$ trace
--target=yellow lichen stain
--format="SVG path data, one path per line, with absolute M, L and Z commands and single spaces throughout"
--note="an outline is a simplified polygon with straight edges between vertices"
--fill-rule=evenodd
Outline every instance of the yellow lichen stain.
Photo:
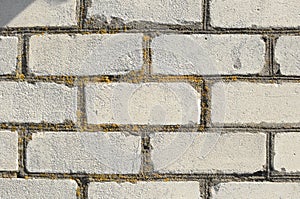
M 42 131 L 43 129 L 43 125 L 42 124 L 38 124 L 38 130 Z
M 25 178 L 26 180 L 31 178 L 28 176 L 24 176 L 24 180 Z
M 108 78 L 110 77 L 104 77 L 103 80 L 104 82 L 109 83 L 112 81 Z
M 8 125 L 6 124 L 1 124 L 1 128 L 6 129 L 8 128 Z
M 143 49 L 143 58 L 146 59 L 148 58 L 148 50 L 147 49 Z
M 237 81 L 238 77 L 237 79 L 237 76 L 232 76 L 231 79 L 233 81 Z
M 76 195 L 78 198 L 81 194 L 81 190 L 80 187 L 77 187 L 76 191 Z
M 105 29 L 101 29 L 100 32 L 102 34 L 106 34 L 107 32 L 107 30 Z
M 68 77 L 68 76 L 64 78 L 65 82 L 70 85 L 73 85 L 74 83 L 74 78 L 72 77 Z
M 16 76 L 17 79 L 24 80 L 25 79 L 25 75 L 21 73 L 17 73 Z
M 204 131 L 205 129 L 204 125 L 200 125 L 198 130 L 200 131 Z
M 228 81 L 237 81 L 238 79 L 238 77 L 236 76 L 227 76 L 226 79 Z
M 167 182 L 171 180 L 168 178 L 166 178 L 162 181 Z
M 133 126 L 132 129 L 132 131 L 138 132 L 139 130 L 138 126 Z
M 11 128 L 11 132 L 12 130 L 13 132 L 17 130 L 17 127 L 13 125 Z
M 149 41 L 151 38 L 148 36 L 144 36 L 143 39 L 145 41 Z

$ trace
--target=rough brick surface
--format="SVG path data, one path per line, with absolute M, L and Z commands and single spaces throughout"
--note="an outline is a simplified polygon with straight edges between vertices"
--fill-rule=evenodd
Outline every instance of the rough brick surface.
M 250 1 L 230 0 L 212 0 L 210 4 L 210 13 L 211 25 L 215 27 L 236 28 L 244 28 L 249 27 L 253 28 L 270 27 L 300 27 L 300 14 L 299 16 L 300 5 L 298 0 L 291 0 L 287 1 L 283 0 L 254 0 Z
M 0 27 L 23 27 L 46 26 L 68 26 L 77 24 L 76 11 L 76 0 L 13 0 L 5 1 L 2 0 L 0 10 Z
M 26 180 L 22 179 L 13 179 L 5 178 L 0 180 L 0 193 L 1 199 L 28 199 L 39 198 L 56 199 L 60 198 L 69 199 L 76 199 L 76 193 L 77 185 L 75 181 L 71 180 L 58 180 L 36 179 L 30 179 Z
M 76 88 L 71 88 L 64 85 L 57 84 L 51 83 L 37 83 L 33 84 L 24 82 L 20 82 L 0 81 L 0 109 L 2 110 L 0 113 L 0 122 L 19 122 L 26 123 L 31 122 L 38 123 L 43 121 L 51 123 L 60 123 L 66 120 L 76 121 L 76 111 L 77 101 Z
M 140 137 L 119 132 L 99 133 L 92 133 L 54 132 L 47 132 L 43 133 L 33 134 L 33 138 L 27 148 L 27 167 L 30 172 L 72 173 L 124 173 L 138 173 L 140 169 L 140 163 L 141 159 L 140 155 L 141 151 L 141 144 Z
M 276 62 L 280 65 L 280 70 L 281 74 L 286 75 L 296 76 L 300 76 L 300 37 L 298 36 L 283 36 L 278 39 L 276 44 L 275 55 Z
M 114 18 L 118 19 L 125 22 L 142 21 L 147 21 L 159 23 L 177 24 L 181 24 L 188 21 L 197 22 L 201 22 L 202 20 L 201 1 L 195 0 L 189 0 L 185 1 L 177 0 L 167 0 L 163 1 L 157 0 L 142 0 L 144 1 L 136 0 L 92 0 L 90 8 L 88 8 L 88 17 L 91 18 L 91 17 L 105 19 L 109 22 Z
M 183 182 L 175 182 L 169 181 L 171 182 L 138 182 L 134 184 L 126 182 L 127 183 L 117 183 L 113 182 L 101 183 L 90 183 L 89 186 L 88 193 L 89 199 L 106 198 L 126 198 L 137 199 L 141 198 L 146 199 L 155 199 L 159 198 L 178 199 L 183 199 L 187 198 L 192 199 L 200 199 L 199 184 L 198 182 L 189 181 Z
M 253 74 L 262 72 L 264 65 L 264 43 L 261 36 L 235 35 L 163 35 L 153 39 L 152 44 L 152 60 L 153 72 L 161 74 L 183 75 L 198 74 L 196 75 L 232 74 Z
M 159 172 L 176 173 L 199 173 L 203 172 L 208 173 L 252 173 L 257 171 L 264 170 L 264 166 L 266 162 L 266 151 L 265 146 L 266 138 L 265 134 L 259 133 L 227 133 L 223 134 L 219 133 L 185 133 L 171 133 L 163 132 L 161 133 L 156 133 L 151 137 L 152 153 L 152 158 L 154 166 L 154 170 Z
M 124 124 L 162 124 L 166 125 L 171 124 L 183 124 L 200 123 L 200 94 L 190 85 L 186 83 L 177 83 L 147 83 L 141 84 L 119 83 L 112 83 L 108 84 L 104 83 L 92 84 L 88 84 L 85 89 L 86 100 L 87 122 L 91 124 L 111 123 Z
M 16 37 L 0 37 L 0 75 L 5 74 L 10 74 L 16 71 L 17 58 L 18 50 L 18 38 Z
M 98 35 L 94 34 L 90 35 L 75 35 L 71 36 L 66 34 L 61 35 L 42 35 L 34 36 L 30 39 L 29 62 L 29 68 L 30 72 L 40 75 L 74 75 L 78 76 L 97 75 L 107 75 L 124 74 L 133 70 L 141 69 L 143 62 L 142 42 L 143 36 L 140 34 L 127 34 L 105 35 Z
M 258 199 L 267 199 L 296 198 L 300 198 L 300 183 L 291 183 L 287 182 L 283 183 L 263 182 L 231 182 L 229 183 L 221 183 L 215 186 L 211 189 L 212 193 L 212 199 L 222 199 L 226 198 L 237 199 L 245 198 Z
M 18 135 L 16 132 L 4 131 L 0 131 L 0 171 L 16 171 L 18 168 Z
M 300 145 L 299 147 L 300 140 L 300 136 L 299 132 L 292 132 L 288 133 L 280 133 L 276 134 L 275 139 L 275 149 L 274 164 L 275 170 L 281 171 L 292 172 L 299 172 L 300 170 Z
M 216 124 L 218 123 L 247 124 L 255 124 L 274 123 L 278 124 L 283 123 L 290 123 L 298 126 L 300 122 L 300 113 L 299 109 L 300 105 L 300 84 L 294 83 L 283 83 L 279 84 L 239 82 L 234 82 L 228 83 L 220 82 L 213 85 L 212 90 L 212 122 Z

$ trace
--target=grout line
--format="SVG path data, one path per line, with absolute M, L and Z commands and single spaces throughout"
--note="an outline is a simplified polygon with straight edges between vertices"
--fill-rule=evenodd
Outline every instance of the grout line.
M 209 8 L 210 4 L 209 0 L 202 0 L 203 9 L 202 10 L 202 14 L 203 12 L 202 16 L 203 20 L 202 18 L 202 29 L 205 30 L 209 30 L 210 28 L 210 10 Z
M 203 29 L 202 24 L 198 24 L 192 23 L 188 25 L 170 25 L 160 24 L 142 23 L 145 27 L 139 24 L 140 28 L 135 28 L 139 26 L 137 25 L 131 27 L 128 25 L 121 25 L 116 27 L 116 23 L 112 26 L 98 27 L 94 28 L 86 27 L 78 28 L 77 26 L 73 27 L 29 27 L 7 28 L 0 28 L 0 35 L 6 36 L 10 35 L 35 34 L 45 34 L 43 33 L 52 34 L 113 34 L 120 33 L 124 34 L 133 33 L 140 33 L 151 34 L 159 32 L 165 34 L 215 34 L 234 34 L 265 35 L 267 34 L 275 36 L 288 35 L 300 35 L 300 30 L 295 28 L 283 29 L 251 29 L 247 28 L 241 29 L 231 29 L 211 28 L 207 23 L 207 30 Z M 197 29 L 195 26 L 202 27 Z M 84 24 L 86 22 L 81 22 Z M 121 27 L 125 26 L 125 28 Z M 205 17 L 208 18 L 208 16 Z
M 267 36 L 263 36 L 262 39 L 264 40 L 265 44 L 265 64 L 264 68 L 262 72 L 262 74 L 269 76 L 273 76 L 272 73 L 273 75 L 272 70 L 273 72 L 272 66 L 272 62 L 271 53 L 269 52 L 273 51 L 271 49 L 270 40 L 270 36 L 266 35 Z
M 85 76 L 80 76 L 76 77 L 72 76 L 35 76 L 30 74 L 26 76 L 20 76 L 16 77 L 15 75 L 0 75 L 0 81 L 13 81 L 20 80 L 20 77 L 24 81 L 29 83 L 42 82 L 47 82 L 61 84 L 71 87 L 77 86 L 75 82 L 82 82 L 80 81 L 97 83 L 100 82 L 114 82 L 141 83 L 141 79 L 143 83 L 148 82 L 187 82 L 192 83 L 196 80 L 201 82 L 203 79 L 217 82 L 221 81 L 232 82 L 241 81 L 265 83 L 279 83 L 282 81 L 299 83 L 300 76 L 269 76 L 253 74 L 251 75 L 195 75 L 180 75 L 176 76 L 166 75 L 150 75 L 147 71 L 148 75 L 141 74 L 141 71 L 138 72 L 120 76 L 119 75 L 111 76 L 103 75 L 87 77 Z M 145 69 L 149 72 L 149 66 Z
M 140 173 L 143 175 L 145 175 L 153 173 L 154 170 L 151 158 L 151 153 L 152 147 L 150 141 L 150 136 L 148 133 L 144 133 L 142 134 L 141 147 L 141 169 Z
M 268 179 L 270 179 L 271 165 L 271 161 L 269 160 L 271 160 L 270 156 L 271 158 L 270 154 L 272 153 L 271 144 L 271 138 L 272 136 L 270 132 L 267 132 L 266 137 L 266 179 L 270 180 Z
M 201 125 L 203 129 L 211 126 L 211 90 L 211 84 L 207 82 L 209 81 L 203 80 L 203 82 L 201 90 L 201 120 L 200 125 Z
M 269 145 L 268 149 L 269 149 L 268 153 L 268 157 L 269 171 L 269 177 L 273 177 L 272 175 L 275 170 L 274 169 L 274 163 L 275 147 L 275 132 L 270 132 L 269 135 Z
M 82 81 L 80 81 L 78 85 L 77 100 L 77 126 L 82 133 L 86 128 L 87 130 L 86 124 L 87 126 L 87 121 L 86 108 L 85 103 L 86 105 L 85 94 L 85 83 Z
M 276 36 L 272 36 L 272 41 L 271 39 L 272 45 L 272 50 L 271 55 L 273 62 L 273 76 L 281 76 L 280 66 L 276 61 L 275 52 L 275 48 L 277 40 L 280 37 Z
M 12 77 L 13 79 L 14 81 L 15 79 L 15 78 L 24 80 L 26 77 L 28 73 L 28 63 L 29 53 L 28 55 L 29 49 L 29 36 L 27 35 L 22 35 L 17 38 L 19 39 L 18 50 L 17 65 L 16 72 L 16 77 Z
M 271 35 L 268 39 L 268 45 L 269 49 L 267 50 L 269 50 L 268 54 L 269 64 L 270 71 L 269 75 L 274 76 L 274 52 L 273 54 L 274 49 L 272 36 Z
M 85 26 L 85 22 L 87 14 L 87 4 L 86 0 L 76 0 L 78 1 L 79 9 L 78 7 L 79 12 L 78 10 L 79 14 L 79 18 L 78 25 L 80 29 L 83 29 Z
M 152 40 L 151 35 L 145 34 L 144 33 L 142 46 L 143 48 L 143 65 L 142 69 L 143 73 L 142 75 L 146 77 L 146 79 L 150 77 L 152 73 L 152 59 L 151 57 L 152 53 L 151 48 L 151 44 Z
M 84 125 L 84 132 L 94 132 L 98 131 L 111 132 L 120 132 L 124 131 L 129 132 L 138 132 L 142 133 L 157 132 L 214 132 L 216 131 L 226 133 L 234 133 L 238 131 L 253 133 L 262 132 L 270 132 L 270 131 L 279 133 L 282 132 L 288 132 L 292 131 L 296 132 L 300 132 L 300 127 L 286 127 L 286 124 L 277 125 L 273 124 L 268 124 L 271 126 L 261 126 L 257 125 L 243 126 L 224 126 L 214 127 L 216 126 L 204 128 L 201 124 L 189 125 L 190 124 L 184 125 L 140 125 L 132 124 L 128 125 L 110 124 L 89 125 Z M 50 124 L 52 123 L 0 123 L 0 129 L 3 130 L 12 130 L 10 131 L 26 129 L 31 132 L 51 131 L 56 132 L 62 132 L 66 131 L 71 132 L 76 132 L 81 129 L 72 123 Z
M 77 178 L 75 179 L 77 183 L 78 187 L 76 191 L 76 193 L 77 199 L 88 199 L 88 185 L 89 181 L 87 177 L 80 177 L 82 178 Z
M 17 177 L 19 177 L 23 178 L 25 175 L 25 132 L 21 130 L 19 130 L 18 133 L 18 170 L 19 170 L 17 174 Z
M 210 190 L 209 181 L 207 180 L 205 180 L 204 187 L 203 199 L 209 199 L 210 195 Z

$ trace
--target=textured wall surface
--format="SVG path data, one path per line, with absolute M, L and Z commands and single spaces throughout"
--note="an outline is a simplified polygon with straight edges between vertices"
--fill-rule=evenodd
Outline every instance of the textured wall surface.
M 159 198 L 182 199 L 250 198 L 259 199 L 300 198 L 300 4 L 298 0 L 144 0 L 0 0 L 0 199 L 14 198 L 18 199 L 61 198 L 87 199 L 136 198 L 155 199 Z

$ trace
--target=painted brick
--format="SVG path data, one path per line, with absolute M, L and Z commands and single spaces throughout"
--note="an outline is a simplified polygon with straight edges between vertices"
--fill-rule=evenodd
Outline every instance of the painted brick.
M 7 74 L 11 74 L 15 72 L 16 70 L 17 61 L 18 49 L 18 38 L 16 37 L 0 37 L 0 75 Z
M 275 58 L 276 62 L 280 65 L 280 70 L 281 74 L 286 75 L 296 76 L 300 76 L 300 37 L 298 36 L 283 36 L 278 39 L 276 44 L 275 51 Z
M 182 24 L 189 21 L 194 22 L 202 22 L 202 16 L 201 1 L 195 0 L 189 0 L 185 1 L 177 0 L 167 0 L 163 1 L 157 0 L 142 0 L 144 1 L 136 0 L 92 0 L 87 14 L 88 18 L 96 18 L 98 17 L 106 19 L 109 23 L 113 18 L 118 18 L 126 23 L 136 21 L 148 21 L 157 23 L 176 24 Z
M 194 74 L 199 75 L 210 75 L 221 74 L 225 75 L 240 74 L 256 74 L 262 72 L 264 67 L 264 63 L 265 45 L 260 35 L 209 35 L 162 35 L 153 39 L 152 44 L 152 59 L 153 73 L 177 75 L 190 75 Z
M 258 199 L 268 199 L 273 198 L 271 199 L 292 198 L 300 198 L 300 183 L 295 183 L 285 182 L 281 183 L 269 182 L 230 182 L 228 183 L 221 183 L 215 186 L 211 189 L 212 195 L 212 199 L 222 199 L 226 198 L 237 199 L 245 198 Z
M 300 140 L 300 136 L 299 132 L 290 132 L 288 133 L 279 133 L 275 135 L 275 149 L 274 164 L 275 170 L 281 171 L 292 172 L 299 172 L 300 170 L 300 145 L 299 147 Z
M 250 1 L 230 0 L 212 0 L 210 4 L 210 13 L 211 25 L 215 27 L 234 28 L 253 28 L 276 27 L 300 27 L 300 14 L 299 16 L 300 5 L 298 0 L 291 0 L 287 1 L 283 0 L 254 0 Z
M 76 10 L 76 0 L 12 0 L 8 1 L 1 1 L 0 14 L 0 27 L 24 27 L 47 26 L 66 26 L 77 25 Z
M 26 180 L 22 179 L 16 179 L 2 178 L 0 181 L 0 193 L 1 199 L 13 199 L 11 198 L 26 199 L 40 198 L 55 199 L 59 198 L 70 199 L 76 199 L 76 193 L 77 185 L 75 181 L 71 180 L 59 180 L 37 179 L 30 179 Z
M 294 83 L 287 83 L 287 82 L 279 84 L 263 83 L 235 82 L 228 83 L 222 82 L 215 83 L 212 88 L 212 103 L 211 107 L 212 113 L 212 123 L 217 124 L 237 124 L 241 125 L 246 124 L 259 124 L 264 125 L 267 123 L 272 123 L 281 124 L 286 123 L 298 126 L 300 122 L 300 113 L 299 109 L 300 105 L 300 84 Z
M 244 173 L 252 173 L 263 170 L 266 162 L 266 136 L 262 133 L 220 133 L 207 133 L 185 132 L 164 132 L 160 133 L 156 133 L 151 136 L 152 154 L 152 159 L 155 171 L 162 173 Z
M 174 124 L 191 124 L 200 122 L 200 94 L 190 85 L 186 83 L 145 83 L 141 84 L 119 83 L 99 83 L 93 84 L 91 83 L 86 86 L 85 90 L 86 102 L 87 122 L 91 124 L 111 123 L 124 124 L 159 124 L 163 125 Z
M 14 171 L 18 170 L 18 136 L 17 132 L 4 131 L 0 131 L 0 171 Z
M 115 132 L 104 133 L 98 132 L 93 133 L 55 132 L 47 132 L 41 133 L 33 134 L 33 139 L 29 143 L 27 149 L 27 169 L 31 172 L 71 173 L 97 173 L 101 174 L 106 173 L 120 173 L 124 174 L 133 173 L 138 173 L 140 169 L 141 153 L 141 138 L 137 136 L 133 136 L 128 134 Z
M 120 197 L 135 199 L 143 198 L 144 199 L 154 199 L 159 198 L 178 199 L 182 199 L 186 198 L 193 199 L 200 199 L 199 183 L 191 181 L 179 182 L 175 182 L 169 181 L 171 182 L 138 182 L 134 184 L 126 182 L 124 183 L 109 182 L 103 183 L 90 183 L 88 190 L 88 199 L 107 198 L 122 198 Z
M 42 121 L 52 123 L 60 123 L 66 120 L 76 121 L 76 111 L 77 101 L 76 88 L 71 88 L 64 85 L 57 84 L 51 83 L 37 83 L 33 84 L 24 82 L 20 82 L 0 81 L 0 110 L 2 110 L 0 113 L 0 122 L 18 122 L 27 123 L 31 122 L 38 123 Z
M 142 42 L 143 36 L 140 34 L 125 34 L 103 35 L 96 34 L 84 35 L 72 35 L 63 34 L 59 35 L 39 35 L 31 37 L 30 41 L 29 58 L 29 71 L 38 75 L 73 75 L 77 76 L 98 75 L 109 75 L 124 74 L 134 70 L 142 69 L 143 61 Z

